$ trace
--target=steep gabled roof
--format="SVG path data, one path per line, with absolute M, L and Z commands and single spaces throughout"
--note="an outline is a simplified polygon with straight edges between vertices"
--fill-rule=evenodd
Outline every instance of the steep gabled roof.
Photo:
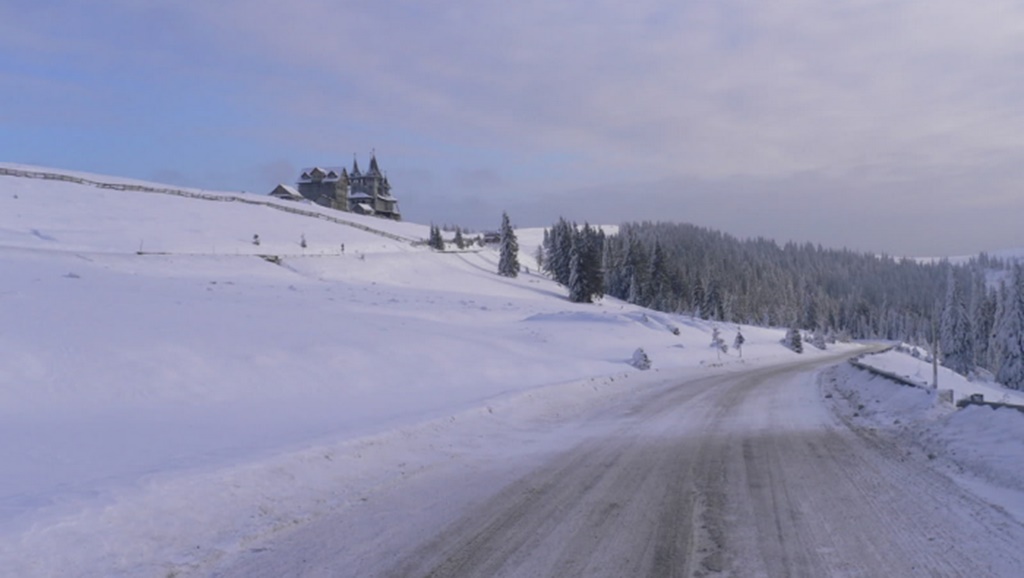
M 268 195 L 281 199 L 297 201 L 305 199 L 296 189 L 288 185 L 280 184 Z
M 382 176 L 376 159 L 375 154 L 371 156 L 370 165 L 369 169 L 368 174 L 375 176 Z
M 298 182 L 303 183 L 313 182 L 315 180 L 320 180 L 328 182 L 335 182 L 343 178 L 347 178 L 347 173 L 345 167 L 331 166 L 321 167 L 317 166 L 302 169 Z

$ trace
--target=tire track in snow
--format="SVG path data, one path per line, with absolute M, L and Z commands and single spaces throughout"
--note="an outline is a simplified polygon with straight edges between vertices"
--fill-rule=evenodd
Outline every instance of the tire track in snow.
M 403 519 L 401 508 L 368 509 L 365 517 L 382 511 L 395 527 L 412 522 L 415 531 L 383 534 L 375 543 L 349 543 L 326 523 L 317 527 L 326 539 L 313 532 L 298 533 L 287 542 L 293 550 L 274 546 L 260 555 L 273 569 L 290 568 L 289 576 L 620 576 L 735 577 L 1016 576 L 1024 564 L 1024 526 L 958 486 L 920 458 L 911 459 L 892 441 L 837 420 L 824 406 L 814 371 L 827 363 L 818 361 L 726 374 L 640 392 L 630 402 L 591 412 L 579 440 L 531 469 L 517 469 L 513 479 L 481 474 L 448 478 L 452 495 L 479 482 L 495 486 L 474 501 L 447 500 L 455 512 L 437 524 Z M 255 557 L 245 573 L 226 571 L 223 576 L 259 575 Z M 359 519 L 338 520 L 339 528 L 352 528 Z

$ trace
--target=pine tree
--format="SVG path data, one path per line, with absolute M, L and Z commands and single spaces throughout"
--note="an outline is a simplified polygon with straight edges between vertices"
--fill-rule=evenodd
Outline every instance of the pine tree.
M 517 277 L 519 272 L 518 251 L 519 251 L 517 238 L 511 225 L 507 213 L 503 211 L 500 233 L 500 254 L 498 268 L 498 273 L 503 276 L 512 277 Z
M 563 285 L 568 285 L 570 273 L 570 255 L 575 229 L 563 217 L 549 231 L 545 230 L 544 245 L 544 258 L 543 269 L 557 282 Z
M 693 284 L 693 289 L 691 297 L 691 302 L 693 305 L 693 316 L 699 318 L 706 319 L 706 313 L 704 309 L 705 299 L 705 292 L 703 280 L 698 278 L 696 283 Z
M 445 246 L 440 227 L 432 224 L 430 230 L 428 241 L 428 246 L 436 250 L 443 251 Z
M 701 308 L 704 319 L 721 320 L 724 316 L 723 305 L 723 301 L 718 282 L 713 280 L 708 283 L 704 302 Z
M 657 304 L 661 301 L 665 294 L 669 289 L 669 285 L 667 276 L 664 250 L 659 242 L 655 241 L 653 248 L 650 254 L 650 259 L 648 265 L 648 274 L 649 284 L 647 293 L 647 305 L 657 308 Z
M 586 276 L 582 259 L 580 255 L 580 251 L 576 244 L 574 243 L 570 252 L 570 277 L 568 285 L 570 301 L 577 302 L 591 302 L 590 296 L 586 286 Z
M 466 246 L 465 240 L 462 233 L 461 227 L 455 227 L 454 243 L 458 249 L 464 249 Z
M 604 295 L 604 275 L 602 270 L 603 254 L 605 240 L 602 230 L 585 223 L 583 228 L 578 235 L 581 240 L 581 252 L 580 256 L 585 277 L 585 284 L 588 295 L 587 301 L 589 302 Z
M 995 293 L 986 289 L 983 271 L 975 271 L 974 288 L 972 292 L 972 312 L 970 316 L 973 320 L 975 351 L 975 365 L 986 367 L 992 367 L 990 360 L 990 335 L 994 327 L 995 301 Z
M 989 299 L 989 294 L 985 286 L 985 271 L 981 269 L 979 264 L 971 268 L 971 297 L 969 303 L 967 316 L 971 321 L 971 328 L 973 332 L 971 336 L 974 340 L 974 358 L 971 363 L 976 366 L 987 367 L 988 349 L 988 335 L 992 330 L 992 314 L 994 310 L 994 304 Z
M 943 365 L 966 376 L 973 368 L 973 351 L 974 335 L 967 314 L 967 305 L 963 291 L 959 286 L 953 269 L 949 267 L 947 275 L 947 291 L 941 319 L 940 334 Z
M 994 291 L 994 300 L 993 325 L 989 336 L 988 351 L 989 368 L 997 371 L 1002 358 L 1002 347 L 1001 338 L 1004 322 L 1006 318 L 1006 308 L 1009 301 L 1007 283 L 1003 280 Z
M 641 297 L 641 292 L 638 279 L 634 272 L 630 277 L 630 281 L 627 298 L 628 303 L 638 304 Z
M 803 353 L 803 345 L 801 333 L 797 327 L 795 325 L 789 329 L 783 342 L 788 348 L 797 353 Z
M 557 256 L 554 264 L 556 271 L 555 277 L 558 282 L 564 285 L 568 285 L 570 278 L 571 269 L 570 267 L 571 255 L 575 234 L 575 226 L 564 219 L 560 219 L 556 227 L 557 235 L 555 238 Z
M 712 328 L 712 340 L 710 345 L 721 353 L 727 353 L 728 349 L 728 345 L 725 340 L 721 335 L 720 329 L 716 326 Z
M 996 340 L 999 352 L 999 363 L 996 373 L 996 379 L 1007 387 L 1020 390 L 1024 388 L 1024 267 L 1018 264 L 1014 266 L 1014 273 L 1012 281 L 1007 285 L 1006 300 L 1003 309 Z
M 822 350 L 826 350 L 826 339 L 825 332 L 819 327 L 814 330 L 812 336 L 812 340 L 811 344 L 818 349 Z
M 733 344 L 733 348 L 737 350 L 742 359 L 742 347 L 745 342 L 745 338 L 742 334 L 739 328 L 737 328 L 737 332 Z

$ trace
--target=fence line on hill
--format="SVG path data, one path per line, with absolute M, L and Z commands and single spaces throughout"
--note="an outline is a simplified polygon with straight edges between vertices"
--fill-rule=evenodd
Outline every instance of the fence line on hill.
M 251 198 L 227 194 L 216 194 L 180 189 L 121 183 L 108 183 L 65 174 L 57 173 L 0 167 L 0 175 L 70 182 L 105 189 L 163 194 L 219 202 L 237 202 L 266 207 L 281 211 L 324 220 L 347 226 L 403 243 L 417 243 L 422 240 L 402 236 L 345 219 L 298 207 L 283 206 L 265 199 Z

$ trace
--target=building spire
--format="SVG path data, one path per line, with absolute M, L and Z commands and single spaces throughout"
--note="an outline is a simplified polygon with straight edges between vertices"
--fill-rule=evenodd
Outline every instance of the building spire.
M 351 174 L 354 176 L 359 176 L 360 172 L 358 166 L 356 155 L 356 153 L 353 153 L 353 166 Z
M 371 158 L 370 162 L 369 173 L 379 176 L 381 175 L 375 155 L 375 149 L 371 149 Z

